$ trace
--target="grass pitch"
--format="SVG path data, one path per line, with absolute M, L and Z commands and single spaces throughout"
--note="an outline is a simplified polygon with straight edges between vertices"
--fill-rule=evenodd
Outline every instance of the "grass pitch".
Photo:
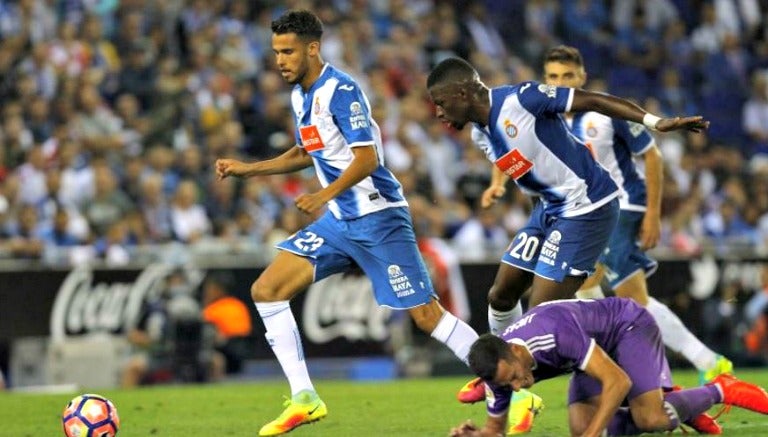
M 455 392 L 467 378 L 436 378 L 432 379 L 365 383 L 319 380 L 314 382 L 329 410 L 329 417 L 317 423 L 303 426 L 291 433 L 291 437 L 322 436 L 447 436 L 450 427 L 468 419 L 482 424 L 485 418 L 484 404 L 462 405 L 455 401 Z M 211 385 L 162 386 L 128 390 L 105 390 L 97 392 L 111 399 L 117 407 L 122 423 L 119 437 L 169 436 L 256 436 L 261 425 L 277 416 L 282 408 L 282 396 L 288 393 L 287 382 L 272 382 L 234 383 Z M 45 395 L 17 393 L 0 393 L 0 437 L 63 436 L 60 414 L 68 401 L 77 394 Z M 534 391 L 545 399 L 545 408 L 537 419 L 531 436 L 567 436 L 566 403 L 567 377 L 561 377 L 538 384 Z M 725 436 L 768 436 L 768 417 L 735 408 L 721 419 Z M 768 369 L 763 371 L 737 371 L 741 378 L 768 388 Z M 675 382 L 690 386 L 697 384 L 694 372 L 675 371 Z

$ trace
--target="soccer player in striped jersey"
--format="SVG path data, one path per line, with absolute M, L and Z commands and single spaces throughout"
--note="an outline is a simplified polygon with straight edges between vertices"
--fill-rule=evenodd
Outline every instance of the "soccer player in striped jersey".
M 245 177 L 294 172 L 314 165 L 322 189 L 317 192 L 302 194 L 295 199 L 296 208 L 311 215 L 327 205 L 328 209 L 319 219 L 278 245 L 280 252 L 252 286 L 251 294 L 266 329 L 266 336 L 290 384 L 292 396 L 281 415 L 261 428 L 259 436 L 281 435 L 301 425 L 319 420 L 327 415 L 327 408 L 316 392 L 308 374 L 297 325 L 288 301 L 312 283 L 335 273 L 345 272 L 356 262 L 372 281 L 375 297 L 380 305 L 409 312 L 418 327 L 445 344 L 464 362 L 470 346 L 478 336 L 471 327 L 443 309 L 437 300 L 427 270 L 418 250 L 407 203 L 399 183 L 383 163 L 382 142 L 379 127 L 370 115 L 371 109 L 367 98 L 353 78 L 323 61 L 320 52 L 320 41 L 323 30 L 321 21 L 309 11 L 288 11 L 272 23 L 272 47 L 283 79 L 294 86 L 290 97 L 296 128 L 296 145 L 275 159 L 250 163 L 229 159 L 216 160 L 216 171 L 219 178 L 230 176 Z
M 529 307 L 533 307 L 542 302 L 572 297 L 594 268 L 595 263 L 607 244 L 618 217 L 619 207 L 619 189 L 606 170 L 597 163 L 583 143 L 570 132 L 562 117 L 563 113 L 575 111 L 597 111 L 613 117 L 639 122 L 662 131 L 685 129 L 699 131 L 709 125 L 700 117 L 660 119 L 627 100 L 613 96 L 532 82 L 490 89 L 482 83 L 476 70 L 463 59 L 449 58 L 438 64 L 428 76 L 427 87 L 439 119 L 459 130 L 471 122 L 473 139 L 499 171 L 494 174 L 494 184 L 500 194 L 504 183 L 497 178 L 512 178 L 524 192 L 540 198 L 526 226 L 518 231 L 503 258 L 488 296 L 490 333 L 500 333 L 523 313 L 519 298 L 530 287 Z M 476 402 L 483 399 L 484 388 L 477 378 L 465 385 L 457 395 L 462 402 Z M 529 432 L 532 420 L 523 420 L 527 410 L 521 410 L 520 420 L 514 418 L 508 433 Z M 519 405 L 541 405 L 540 397 L 533 400 L 521 399 Z
M 718 375 L 711 383 L 692 389 L 673 389 L 659 329 L 652 316 L 642 307 L 630 299 L 612 297 L 599 300 L 581 300 L 575 299 L 547 302 L 531 309 L 519 320 L 497 336 L 490 334 L 482 335 L 472 346 L 469 356 L 469 367 L 489 385 L 486 422 L 481 429 L 468 422 L 452 430 L 451 436 L 493 436 L 504 435 L 511 392 L 530 387 L 536 382 L 572 372 L 568 393 L 569 433 L 574 436 L 635 435 L 647 432 L 675 430 L 680 424 L 689 424 L 698 430 L 702 420 L 708 424 L 707 431 L 718 434 L 721 429 L 714 419 L 701 415 L 715 404 L 733 405 L 768 415 L 768 395 L 764 389 L 726 374 Z M 629 408 L 620 408 L 625 400 Z
M 699 370 L 701 383 L 707 382 L 719 374 L 733 371 L 733 365 L 728 359 L 712 351 L 690 332 L 669 308 L 649 295 L 646 278 L 656 270 L 658 264 L 644 252 L 657 244 L 660 234 L 661 198 L 663 174 L 662 158 L 653 138 L 643 125 L 609 117 L 597 112 L 575 112 L 566 114 L 565 118 L 571 130 L 590 150 L 600 164 L 608 170 L 620 189 L 620 210 L 619 221 L 610 238 L 607 248 L 601 256 L 594 275 L 588 278 L 577 293 L 577 297 L 598 298 L 603 296 L 600 283 L 604 276 L 617 296 L 631 298 L 646 308 L 653 316 L 660 328 L 665 345 L 681 354 Z M 586 84 L 587 76 L 581 55 L 575 47 L 557 46 L 546 52 L 544 62 L 544 80 L 547 85 L 581 88 Z

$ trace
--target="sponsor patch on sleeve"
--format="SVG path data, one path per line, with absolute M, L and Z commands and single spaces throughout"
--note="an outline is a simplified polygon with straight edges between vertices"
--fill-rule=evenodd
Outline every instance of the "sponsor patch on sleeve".
M 524 175 L 531 170 L 534 164 L 529 160 L 516 148 L 515 148 L 495 161 L 496 166 L 503 172 L 510 177 L 516 180 Z

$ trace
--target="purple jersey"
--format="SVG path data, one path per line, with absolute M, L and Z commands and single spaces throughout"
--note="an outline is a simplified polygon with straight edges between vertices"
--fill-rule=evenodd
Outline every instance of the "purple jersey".
M 596 343 L 613 358 L 612 352 L 618 348 L 622 340 L 623 333 L 633 328 L 638 319 L 651 319 L 647 311 L 630 299 L 607 298 L 599 300 L 561 300 L 542 303 L 528 311 L 523 317 L 503 332 L 500 337 L 507 342 L 518 344 L 527 348 L 534 360 L 533 376 L 536 382 L 576 371 L 582 371 L 589 360 Z M 508 387 L 498 386 L 488 383 L 491 393 L 487 400 L 489 414 L 497 416 L 505 413 L 509 406 L 512 390 Z

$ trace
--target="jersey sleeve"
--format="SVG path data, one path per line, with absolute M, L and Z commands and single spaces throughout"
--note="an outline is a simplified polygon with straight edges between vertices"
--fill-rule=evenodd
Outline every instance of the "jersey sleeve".
M 374 143 L 374 139 L 371 125 L 372 123 L 368 102 L 359 86 L 352 82 L 343 82 L 338 85 L 333 93 L 329 107 L 335 123 L 348 145 L 351 147 L 370 145 Z
M 519 84 L 517 92 L 519 101 L 525 109 L 536 116 L 541 116 L 545 114 L 554 114 L 568 112 L 572 104 L 574 89 L 570 88 L 558 87 L 531 81 Z
M 641 155 L 650 149 L 653 144 L 654 140 L 646 128 L 641 124 L 620 119 L 612 119 L 613 126 L 615 135 L 623 140 L 633 155 Z
M 511 388 L 490 383 L 486 383 L 486 402 L 487 412 L 489 416 L 498 417 L 504 415 L 508 411 L 510 404 L 513 391 Z

